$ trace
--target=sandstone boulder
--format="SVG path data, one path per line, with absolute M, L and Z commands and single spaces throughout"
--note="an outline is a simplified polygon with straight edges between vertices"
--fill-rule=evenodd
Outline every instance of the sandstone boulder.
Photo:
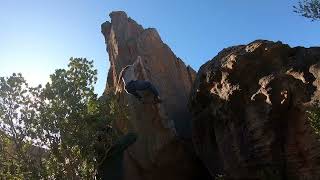
M 163 43 L 157 31 L 151 28 L 145 29 L 130 18 L 123 12 L 113 12 L 110 14 L 111 22 L 106 22 L 102 24 L 102 32 L 104 36 L 109 56 L 110 66 L 107 85 L 108 89 L 117 87 L 119 72 L 127 65 L 131 65 L 140 60 L 135 67 L 135 74 L 136 78 L 150 81 L 159 90 L 163 103 L 156 105 L 152 103 L 150 94 L 144 92 L 140 92 L 148 103 L 142 104 L 133 96 L 126 93 L 121 85 L 120 94 L 120 103 L 129 110 L 128 121 L 119 118 L 116 122 L 117 128 L 124 133 L 129 132 L 134 132 L 138 134 L 138 139 L 125 153 L 124 159 L 125 173 L 126 179 L 135 180 L 164 180 L 195 179 L 203 175 L 195 154 L 191 145 L 191 114 L 187 107 L 188 98 L 196 72 L 190 67 L 185 65 L 181 59 L 177 58 L 167 45 Z
M 192 126 L 193 140 L 197 153 L 210 171 L 212 175 L 223 174 L 232 179 L 316 179 L 320 179 L 320 145 L 318 139 L 309 123 L 306 111 L 313 101 L 319 100 L 320 78 L 320 48 L 304 48 L 300 47 L 292 48 L 280 42 L 274 42 L 259 40 L 246 45 L 236 46 L 225 49 L 214 58 L 202 66 L 197 74 L 190 101 L 190 108 L 193 115 Z

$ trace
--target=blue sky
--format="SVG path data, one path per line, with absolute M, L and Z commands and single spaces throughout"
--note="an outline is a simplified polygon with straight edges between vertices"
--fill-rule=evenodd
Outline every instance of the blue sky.
M 108 13 L 115 10 L 124 10 L 127 14 L 145 27 L 153 27 L 158 30 L 164 42 L 168 44 L 176 55 L 197 70 L 203 63 L 212 58 L 225 47 L 241 44 L 245 44 L 257 39 L 279 40 L 292 46 L 319 46 L 320 40 L 320 22 L 312 22 L 292 12 L 292 6 L 296 4 L 298 0 L 270 0 L 266 1 L 248 0 L 204 0 L 200 1 L 188 0 L 53 0 L 0 0 L 0 76 L 8 76 L 14 72 L 21 72 L 32 85 L 46 82 L 55 69 L 66 67 L 69 57 L 85 57 L 95 62 L 95 66 L 98 70 L 98 83 L 95 89 L 100 95 L 104 88 L 109 65 L 103 37 L 100 31 L 100 24 L 109 19 Z

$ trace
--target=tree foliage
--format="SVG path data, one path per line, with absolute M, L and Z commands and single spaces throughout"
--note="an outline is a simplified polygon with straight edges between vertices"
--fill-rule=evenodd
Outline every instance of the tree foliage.
M 96 155 L 97 144 L 100 144 L 106 152 L 110 147 L 117 136 L 112 129 L 112 107 L 115 103 L 113 96 L 98 99 L 97 95 L 94 92 L 94 85 L 97 79 L 97 72 L 93 67 L 93 62 L 80 58 L 71 58 L 67 69 L 57 69 L 50 77 L 50 81 L 43 87 L 39 86 L 34 88 L 29 86 L 21 74 L 14 74 L 8 78 L 0 77 L 0 123 L 1 127 L 0 136 L 0 179 L 94 179 L 97 167 L 102 158 Z M 108 131 L 103 131 L 107 126 L 110 130 Z
M 319 105 L 313 105 L 315 106 L 311 109 L 307 111 L 308 115 L 308 118 L 311 126 L 314 130 L 314 132 L 318 135 L 320 135 L 320 109 Z
M 44 102 L 40 110 L 41 117 L 40 120 L 42 134 L 40 138 L 50 149 L 48 165 L 55 179 L 76 177 L 89 179 L 94 170 L 93 161 L 93 153 L 91 143 L 94 138 L 95 126 L 93 121 L 98 121 L 101 119 L 95 119 L 98 113 L 97 97 L 94 93 L 94 85 L 96 81 L 96 70 L 92 70 L 93 66 L 92 62 L 85 59 L 72 58 L 68 66 L 68 70 L 62 69 L 58 69 L 50 76 L 51 82 L 47 83 L 42 92 L 42 102 Z
M 0 77 L 0 122 L 1 126 L 0 139 L 1 156 L 0 177 L 6 179 L 12 179 L 24 177 L 36 179 L 41 175 L 41 171 L 39 171 L 41 164 L 41 159 L 32 155 L 35 153 L 40 155 L 44 152 L 40 148 L 36 148 L 35 146 L 37 138 L 36 131 L 38 124 L 37 124 L 39 116 L 38 109 L 40 105 L 35 102 L 39 98 L 40 88 L 42 87 L 33 88 L 29 87 L 21 74 L 14 74 L 8 78 Z
M 294 8 L 294 12 L 298 13 L 299 14 L 304 17 L 309 18 L 313 21 L 318 20 L 320 20 L 320 0 L 302 0 L 304 1 L 299 1 L 297 6 L 293 6 Z

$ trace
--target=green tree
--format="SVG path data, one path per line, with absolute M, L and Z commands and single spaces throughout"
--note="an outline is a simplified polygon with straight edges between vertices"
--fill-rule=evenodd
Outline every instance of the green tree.
M 318 135 L 320 135 L 320 107 L 317 102 L 314 106 L 314 107 L 307 111 L 308 115 L 308 118 L 311 126 L 314 130 L 314 132 Z
M 80 58 L 71 58 L 67 69 L 58 69 L 50 77 L 50 82 L 46 84 L 41 95 L 43 104 L 40 111 L 40 131 L 42 131 L 40 138 L 50 149 L 48 165 L 48 170 L 54 179 L 59 179 L 72 178 L 89 179 L 93 179 L 95 170 L 95 157 L 93 145 L 97 129 L 104 124 L 108 123 L 103 115 L 102 109 L 98 101 L 97 96 L 94 92 L 94 85 L 97 79 L 97 72 L 93 67 L 93 62 Z
M 44 152 L 42 148 L 37 148 L 37 139 L 36 132 L 37 121 L 39 118 L 38 110 L 39 104 L 35 103 L 37 98 L 38 100 L 41 87 L 33 88 L 29 87 L 21 74 L 14 74 L 8 78 L 0 77 L 0 122 L 1 126 L 0 133 L 0 151 L 1 149 L 0 158 L 0 179 L 36 179 L 42 176 L 42 172 L 40 171 L 41 163 L 41 157 Z M 35 153 L 39 156 L 34 156 Z
M 293 6 L 294 8 L 294 12 L 298 13 L 299 14 L 304 17 L 309 18 L 313 21 L 318 20 L 320 20 L 320 0 L 302 0 L 304 1 L 299 1 L 297 6 Z
M 57 69 L 50 77 L 50 82 L 43 87 L 39 86 L 35 88 L 29 87 L 21 74 L 14 74 L 8 78 L 0 77 L 0 179 L 94 179 L 99 165 L 105 158 L 105 156 L 118 136 L 112 127 L 112 121 L 119 112 L 126 117 L 126 113 L 118 111 L 118 105 L 113 92 L 105 93 L 102 97 L 98 98 L 93 89 L 97 79 L 97 71 L 93 67 L 93 62 L 82 58 L 71 58 L 67 69 Z

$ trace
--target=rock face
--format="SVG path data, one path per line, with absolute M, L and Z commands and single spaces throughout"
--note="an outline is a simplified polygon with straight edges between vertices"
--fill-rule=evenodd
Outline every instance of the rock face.
M 189 104 L 193 115 L 192 126 L 193 140 L 197 153 L 210 171 L 212 175 L 219 173 L 224 174 L 232 179 L 320 179 L 320 145 L 314 132 L 309 123 L 306 111 L 313 101 L 319 100 L 320 78 L 320 48 L 304 48 L 300 47 L 292 48 L 280 42 L 274 42 L 258 40 L 247 45 L 237 46 L 225 49 L 213 59 L 202 66 L 197 75 Z
M 125 152 L 124 161 L 126 179 L 135 180 L 158 180 L 168 179 L 166 180 L 192 179 L 200 177 L 201 173 L 199 167 L 199 163 L 196 158 L 192 149 L 188 147 L 188 140 L 191 145 L 191 114 L 187 107 L 188 97 L 196 74 L 193 69 L 185 65 L 181 59 L 177 58 L 167 45 L 163 43 L 159 35 L 155 29 L 145 29 L 130 18 L 123 12 L 113 12 L 110 14 L 111 22 L 106 22 L 102 24 L 102 32 L 105 38 L 108 54 L 109 52 L 110 67 L 107 84 L 108 88 L 115 88 L 117 84 L 119 73 L 125 66 L 140 61 L 135 67 L 135 72 L 136 78 L 150 81 L 159 90 L 163 103 L 160 105 L 155 105 L 151 102 L 152 96 L 146 92 L 139 92 L 143 94 L 146 104 L 139 102 L 135 97 L 124 92 L 122 84 L 120 92 L 120 103 L 124 106 L 128 108 L 129 115 L 128 121 L 118 119 L 116 125 L 121 132 L 135 132 L 139 135 L 137 141 Z

